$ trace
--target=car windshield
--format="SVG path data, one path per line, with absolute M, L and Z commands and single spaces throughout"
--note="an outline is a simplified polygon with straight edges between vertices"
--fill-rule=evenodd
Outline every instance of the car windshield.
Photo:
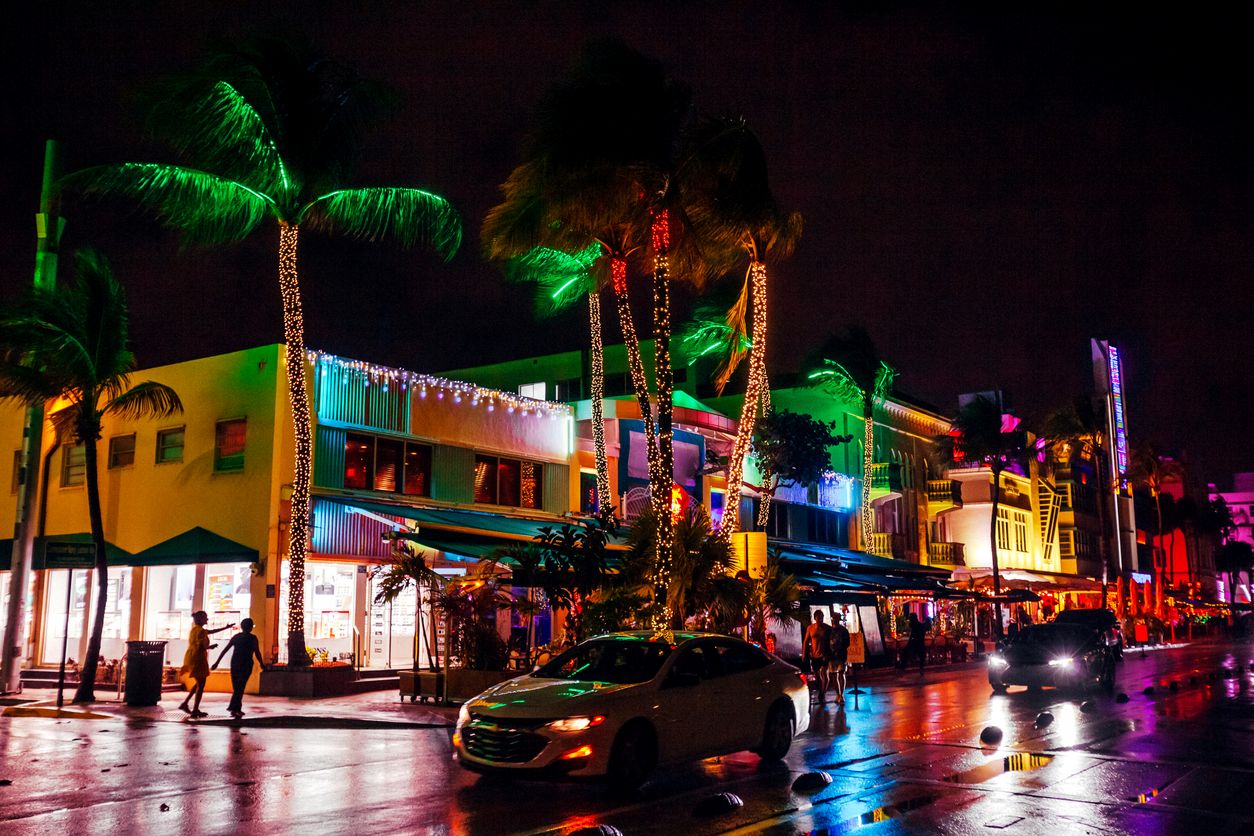
M 1019 646 L 1031 646 L 1042 647 L 1060 651 L 1065 650 L 1076 651 L 1096 635 L 1092 629 L 1080 625 L 1062 624 L 1048 624 L 1028 627 L 1020 631 L 1013 644 Z
M 1099 610 L 1084 610 L 1074 609 L 1063 611 L 1056 616 L 1055 621 L 1059 623 L 1065 623 L 1103 625 L 1113 625 L 1117 623 L 1113 614 Z
M 588 681 L 615 684 L 628 684 L 644 682 L 656 676 L 662 664 L 672 651 L 671 646 L 661 642 L 630 640 L 603 639 L 584 642 L 549 662 L 532 674 L 536 677 Z

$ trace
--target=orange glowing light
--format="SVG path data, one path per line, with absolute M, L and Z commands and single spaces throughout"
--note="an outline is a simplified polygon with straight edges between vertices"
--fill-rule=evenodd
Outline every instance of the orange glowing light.
M 592 754 L 592 747 L 588 745 L 583 745 L 562 755 L 560 760 L 572 760 L 590 757 Z

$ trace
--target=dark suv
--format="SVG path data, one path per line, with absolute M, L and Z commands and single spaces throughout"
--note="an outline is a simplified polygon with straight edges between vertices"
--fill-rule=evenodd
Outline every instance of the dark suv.
M 1119 660 L 1123 657 L 1124 639 L 1120 623 L 1114 612 L 1108 608 L 1096 609 L 1066 609 L 1057 614 L 1053 620 L 1056 623 L 1083 625 L 1099 631 L 1102 635 L 1106 644 Z

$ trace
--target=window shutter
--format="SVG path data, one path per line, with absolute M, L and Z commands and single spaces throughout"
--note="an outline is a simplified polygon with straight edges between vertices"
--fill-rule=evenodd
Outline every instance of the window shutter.
M 544 510 L 553 513 L 560 514 L 569 510 L 569 487 L 570 471 L 568 465 L 560 465 L 545 462 L 543 466 L 543 489 L 542 504 Z
M 345 430 L 318 425 L 316 435 L 313 478 L 315 486 L 330 488 L 343 488 L 344 481 L 346 434 Z
M 432 460 L 432 498 L 453 502 L 470 503 L 474 501 L 474 477 L 475 455 L 473 450 L 445 445 L 434 445 Z

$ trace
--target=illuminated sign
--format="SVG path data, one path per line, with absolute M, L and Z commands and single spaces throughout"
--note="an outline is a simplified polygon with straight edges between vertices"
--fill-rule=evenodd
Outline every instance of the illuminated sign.
M 1126 476 L 1128 465 L 1128 445 L 1124 413 L 1121 364 L 1118 349 L 1113 345 L 1108 345 L 1109 370 L 1114 417 L 1114 434 L 1116 461 L 1118 471 L 1121 476 Z

